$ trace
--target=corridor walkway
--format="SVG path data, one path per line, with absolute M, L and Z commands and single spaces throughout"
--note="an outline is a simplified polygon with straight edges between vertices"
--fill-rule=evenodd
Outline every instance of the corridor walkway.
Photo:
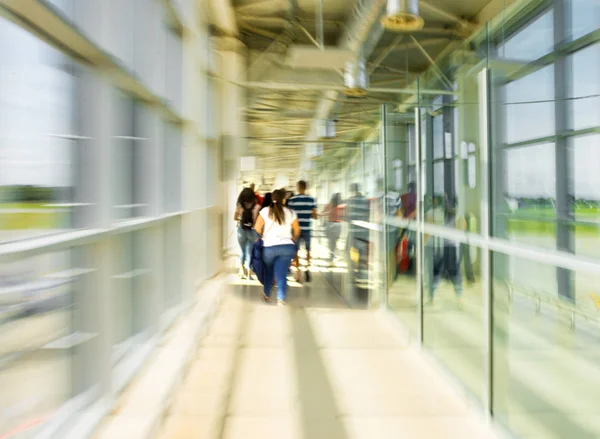
M 231 286 L 177 393 L 173 398 L 157 436 L 161 439 L 269 439 L 300 439 L 475 438 L 480 439 L 497 437 L 486 423 L 478 418 L 467 399 L 456 392 L 398 332 L 379 312 L 346 309 L 342 301 L 330 292 L 322 279 L 316 278 L 314 284 L 291 287 L 289 306 L 281 308 L 259 302 L 260 286 L 240 283 Z

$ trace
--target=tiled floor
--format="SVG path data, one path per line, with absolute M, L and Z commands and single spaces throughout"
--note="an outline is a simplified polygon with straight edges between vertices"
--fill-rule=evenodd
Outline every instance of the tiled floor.
M 345 309 L 342 302 L 316 279 L 313 285 L 291 288 L 289 305 L 283 309 L 259 302 L 260 288 L 255 285 L 236 285 L 232 287 L 169 409 L 157 436 L 161 439 L 288 439 L 356 439 L 443 438 L 480 439 L 496 437 L 489 426 L 477 417 L 466 398 L 456 393 L 403 337 L 399 337 L 378 312 Z

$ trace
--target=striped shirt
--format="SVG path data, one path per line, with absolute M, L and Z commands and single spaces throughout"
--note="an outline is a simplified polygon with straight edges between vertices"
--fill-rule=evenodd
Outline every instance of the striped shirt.
M 298 195 L 293 197 L 288 200 L 288 207 L 293 210 L 294 210 L 297 215 L 299 224 L 301 230 L 307 231 L 311 231 L 311 224 L 312 214 L 313 210 L 317 208 L 315 199 L 307 195 Z

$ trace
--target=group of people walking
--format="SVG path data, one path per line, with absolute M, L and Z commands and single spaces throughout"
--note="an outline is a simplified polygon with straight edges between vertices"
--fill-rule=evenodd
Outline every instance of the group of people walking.
M 277 297 L 278 305 L 285 305 L 287 294 L 287 277 L 293 260 L 297 269 L 297 281 L 302 281 L 299 266 L 298 250 L 303 242 L 307 253 L 307 264 L 310 265 L 311 233 L 311 219 L 317 217 L 316 200 L 306 194 L 307 184 L 304 180 L 297 183 L 299 195 L 294 195 L 282 189 L 265 194 L 264 200 L 256 191 L 253 186 L 243 189 L 238 198 L 234 218 L 238 223 L 237 235 L 241 251 L 240 256 L 241 274 L 243 278 L 252 279 L 250 264 L 254 244 L 262 236 L 264 246 L 263 261 L 265 270 L 263 299 L 267 302 L 271 302 L 271 290 L 276 282 L 278 292 Z M 304 276 L 308 283 L 311 279 L 308 266 Z

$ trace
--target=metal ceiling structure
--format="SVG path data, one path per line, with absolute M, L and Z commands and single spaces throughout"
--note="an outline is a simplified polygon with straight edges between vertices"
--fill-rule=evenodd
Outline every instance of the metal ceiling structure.
M 490 4 L 490 0 L 420 0 L 415 8 L 416 1 L 371 0 L 212 0 L 219 4 L 220 12 L 213 19 L 219 32 L 234 35 L 248 47 L 248 83 L 240 84 L 248 88 L 247 116 L 250 154 L 255 155 L 268 179 L 277 168 L 268 169 L 274 154 L 286 163 L 286 168 L 299 168 L 305 144 L 318 141 L 317 129 L 321 120 L 336 120 L 336 142 L 341 145 L 364 140 L 378 123 L 379 109 L 382 103 L 403 103 L 415 94 L 414 83 L 416 78 L 430 68 L 436 68 L 435 59 L 449 47 L 467 39 L 478 26 L 478 14 Z M 368 95 L 359 99 L 345 95 L 344 70 L 328 65 L 318 68 L 291 67 L 286 61 L 290 52 L 298 48 L 307 52 L 304 62 L 319 59 L 319 50 L 328 62 L 350 53 L 350 63 L 364 60 L 368 77 Z M 395 10 L 416 10 L 424 23 L 423 28 L 402 32 L 385 30 L 381 24 L 388 1 Z M 449 91 L 452 85 L 441 81 Z M 310 56 L 310 46 L 315 56 Z

